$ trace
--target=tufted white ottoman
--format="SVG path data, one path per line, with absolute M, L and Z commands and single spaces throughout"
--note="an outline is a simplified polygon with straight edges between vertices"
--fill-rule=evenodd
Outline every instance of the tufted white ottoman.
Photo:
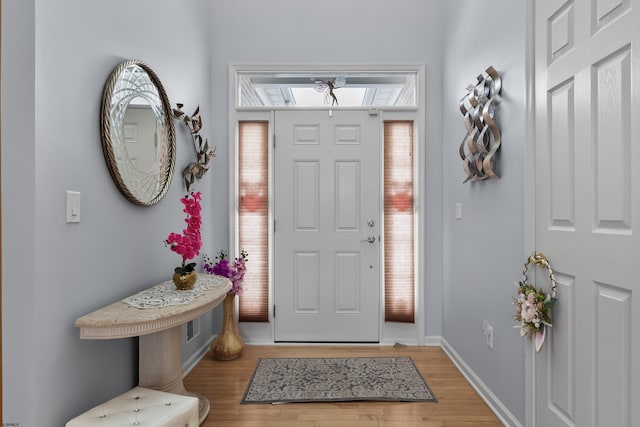
M 198 427 L 199 419 L 198 398 L 194 397 L 158 391 L 141 387 L 137 387 L 129 391 L 91 409 L 68 422 L 65 427 L 147 426 L 160 427 Z

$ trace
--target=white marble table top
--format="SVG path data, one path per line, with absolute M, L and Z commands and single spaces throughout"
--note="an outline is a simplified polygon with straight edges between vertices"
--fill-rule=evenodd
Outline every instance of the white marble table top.
M 198 274 L 197 291 L 189 302 L 148 308 L 137 308 L 122 300 L 116 302 L 79 318 L 75 322 L 75 326 L 80 328 L 80 339 L 112 339 L 132 337 L 154 333 L 175 327 L 201 316 L 221 302 L 232 287 L 230 280 L 224 277 L 206 274 Z M 160 284 L 152 288 L 161 287 L 165 284 Z M 205 286 L 198 286 L 204 282 Z

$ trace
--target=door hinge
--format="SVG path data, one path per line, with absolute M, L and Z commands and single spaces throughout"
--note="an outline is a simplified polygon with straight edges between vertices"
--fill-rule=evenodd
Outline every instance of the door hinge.
M 277 147 L 276 146 L 276 136 L 274 133 L 273 138 L 273 148 Z
M 274 303 L 273 308 L 273 316 L 275 319 L 276 315 L 276 306 Z
M 274 218 L 273 223 L 273 231 L 275 234 L 276 230 L 276 221 Z

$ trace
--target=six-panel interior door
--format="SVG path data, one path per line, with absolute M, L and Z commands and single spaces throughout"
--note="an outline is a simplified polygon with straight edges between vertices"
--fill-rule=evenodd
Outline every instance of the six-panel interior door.
M 553 309 L 553 325 L 542 350 L 534 359 L 534 425 L 541 427 L 574 426 L 585 427 L 608 426 L 625 427 L 640 426 L 640 283 L 637 264 L 640 253 L 640 122 L 638 118 L 640 111 L 640 0 L 546 0 L 535 2 L 535 44 L 536 126 L 535 149 L 536 207 L 535 244 L 537 250 L 546 254 L 554 269 L 559 289 L 559 301 Z M 538 284 L 545 284 L 546 272 L 541 270 L 535 279 Z
M 377 342 L 379 338 L 380 292 L 380 217 L 380 128 L 378 116 L 358 111 L 325 111 L 279 111 L 275 113 L 275 203 L 274 262 L 275 340 L 307 342 Z
M 138 170 L 142 172 L 151 170 L 155 166 L 157 159 L 157 133 L 158 121 L 152 109 L 148 106 L 129 106 L 125 115 L 124 134 L 124 141 L 128 158 Z

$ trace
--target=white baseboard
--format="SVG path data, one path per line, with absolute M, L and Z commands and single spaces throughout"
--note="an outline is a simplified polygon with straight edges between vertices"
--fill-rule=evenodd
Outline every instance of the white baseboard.
M 217 336 L 218 335 L 213 335 L 186 360 L 183 364 L 183 378 L 187 376 L 191 371 L 202 359 L 206 355 L 209 350 L 210 345 Z
M 494 413 L 503 424 L 508 427 L 524 427 L 511 412 L 506 407 L 500 400 L 475 373 L 444 338 L 441 338 L 441 347 L 462 374 Z
M 273 340 L 265 339 L 260 339 L 243 336 L 244 341 L 245 345 L 258 346 L 271 346 L 276 345 Z
M 424 340 L 424 346 L 435 347 L 442 347 L 442 343 L 443 339 L 441 336 L 426 336 Z

